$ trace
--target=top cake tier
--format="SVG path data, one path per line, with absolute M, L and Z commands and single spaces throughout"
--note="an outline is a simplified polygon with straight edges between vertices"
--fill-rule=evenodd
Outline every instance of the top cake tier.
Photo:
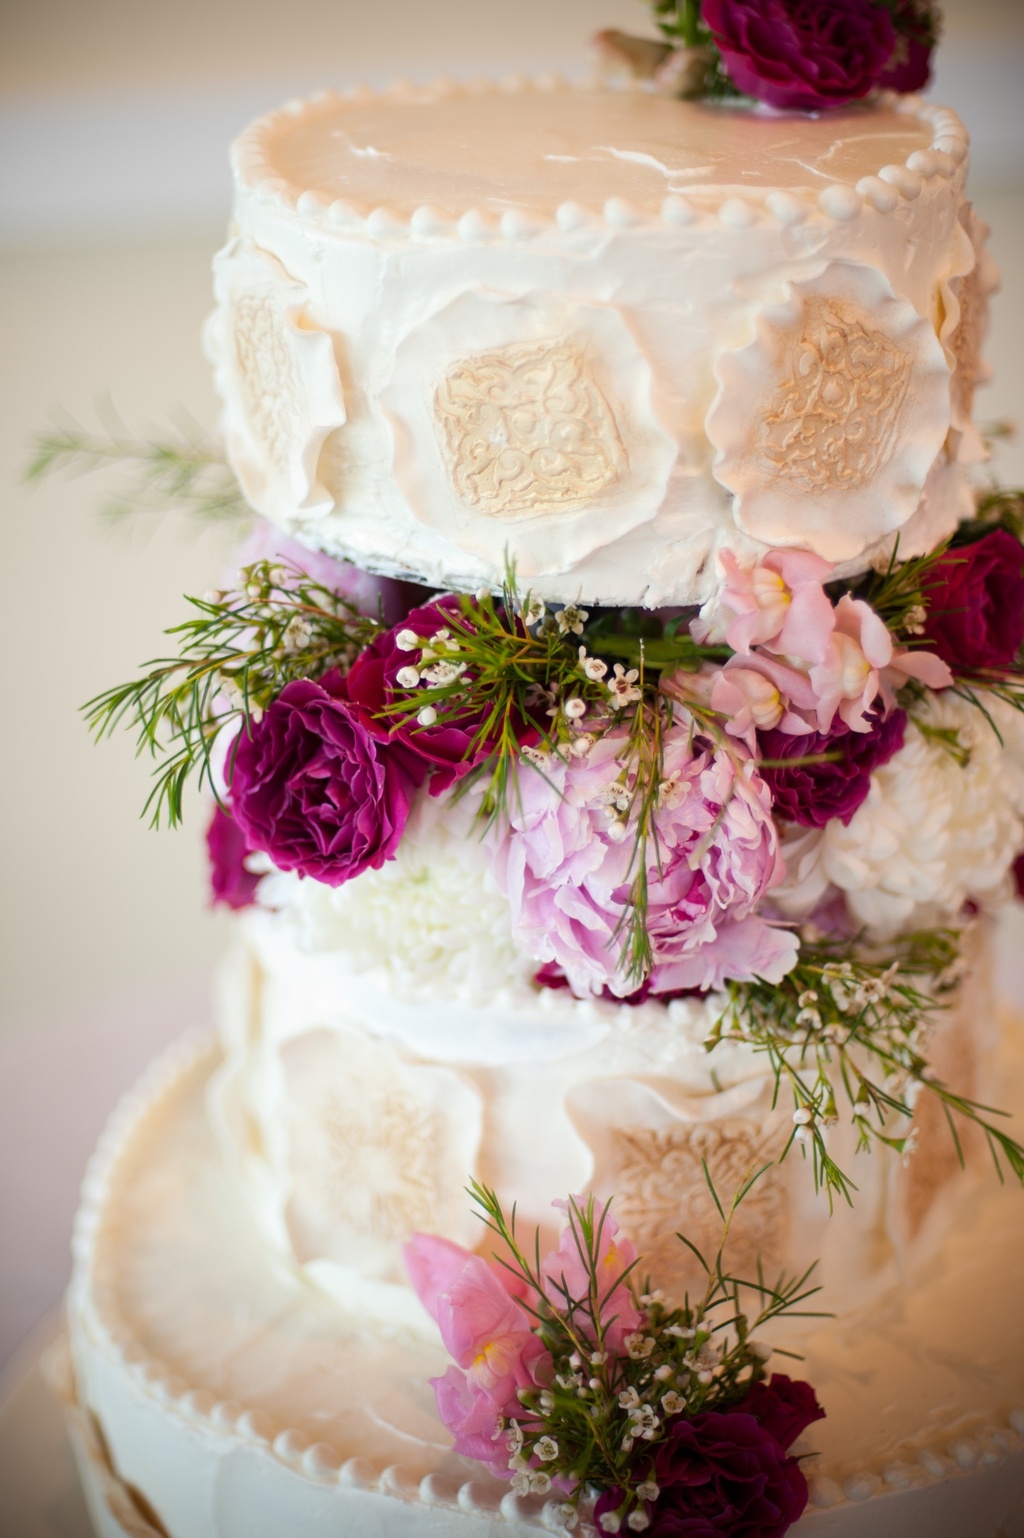
M 970 417 L 990 277 L 980 228 L 963 197 L 967 136 L 954 114 L 908 97 L 813 118 L 668 101 L 645 92 L 517 85 L 512 88 L 445 86 L 317 98 L 259 120 L 235 144 L 236 233 L 215 264 L 218 305 L 206 335 L 224 405 L 228 452 L 252 505 L 301 539 L 370 568 L 456 589 L 497 588 L 510 564 L 521 587 L 550 600 L 661 605 L 703 601 L 715 584 L 717 550 L 752 558 L 771 545 L 807 546 L 850 572 L 899 532 L 902 555 L 934 546 L 967 510 L 964 466 L 981 451 Z

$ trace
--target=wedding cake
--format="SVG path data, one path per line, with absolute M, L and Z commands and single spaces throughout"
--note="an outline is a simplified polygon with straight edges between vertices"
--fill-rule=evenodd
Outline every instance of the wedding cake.
M 604 59 L 648 80 L 405 86 L 297 101 L 253 125 L 234 146 L 235 212 L 205 339 L 224 407 L 225 450 L 254 516 L 235 579 L 193 605 L 174 661 L 90 704 L 95 727 L 129 716 L 148 747 L 168 743 L 152 806 L 174 822 L 192 769 L 218 798 L 208 836 L 215 898 L 237 910 L 215 1041 L 189 1036 L 154 1067 L 113 1117 L 85 1181 L 60 1378 L 95 1528 L 101 1538 L 263 1538 L 561 1531 L 861 1537 L 1024 1533 L 1021 1147 L 1000 1112 L 1022 1101 L 1021 1048 L 991 997 L 991 926 L 1024 845 L 1022 505 L 978 474 L 988 449 L 972 415 L 993 276 L 984 227 L 965 196 L 968 138 L 955 113 L 920 99 L 935 18 L 929 5 L 836 0 L 839 29 L 782 0 L 708 0 L 661 11 L 661 41 L 602 36 Z M 799 1352 L 812 1388 L 765 1365 Z

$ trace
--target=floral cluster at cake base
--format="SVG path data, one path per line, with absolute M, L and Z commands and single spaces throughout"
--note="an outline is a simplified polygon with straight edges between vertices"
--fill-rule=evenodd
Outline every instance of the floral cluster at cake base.
M 781 1538 L 807 1505 L 808 1488 L 799 1460 L 790 1450 L 805 1429 L 824 1414 L 809 1384 L 765 1370 L 772 1351 L 756 1334 L 778 1316 L 807 1316 L 802 1306 L 816 1293 L 808 1274 L 771 1286 L 743 1281 L 725 1270 L 723 1258 L 733 1214 L 764 1172 L 750 1173 L 726 1212 L 705 1168 L 709 1190 L 723 1223 L 716 1257 L 707 1260 L 686 1236 L 677 1237 L 692 1253 L 700 1280 L 694 1298 L 676 1306 L 653 1285 L 631 1240 L 619 1230 L 610 1205 L 574 1198 L 557 1203 L 566 1218 L 558 1246 L 547 1255 L 521 1242 L 493 1192 L 475 1185 L 473 1194 L 497 1247 L 489 1259 L 430 1235 L 415 1235 L 405 1249 L 409 1276 L 455 1364 L 433 1382 L 439 1415 L 452 1434 L 455 1452 L 479 1461 L 520 1494 L 548 1495 L 551 1525 L 601 1534 L 644 1532 L 666 1538 L 686 1534 Z M 751 1316 L 739 1299 L 754 1296 Z

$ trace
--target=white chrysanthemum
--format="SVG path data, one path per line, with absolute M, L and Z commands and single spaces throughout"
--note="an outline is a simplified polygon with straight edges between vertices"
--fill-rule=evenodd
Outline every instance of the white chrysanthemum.
M 810 912 L 834 887 L 842 891 L 854 922 L 881 938 L 914 927 L 942 922 L 956 915 L 968 899 L 987 903 L 1001 898 L 1011 863 L 1024 844 L 1024 716 L 995 700 L 987 702 L 1003 743 L 977 707 L 949 692 L 930 696 L 919 713 L 925 732 L 909 721 L 903 749 L 871 776 L 870 794 L 846 827 L 836 818 L 820 829 L 793 829 L 783 840 L 787 879 L 771 894 L 785 913 L 796 918 Z M 969 759 L 962 765 L 936 733 L 953 733 Z
M 510 906 L 495 886 L 471 795 L 458 801 L 421 795 L 407 824 L 395 859 L 336 888 L 286 872 L 269 875 L 261 885 L 259 900 L 290 915 L 304 950 L 344 952 L 356 972 L 382 967 L 402 991 L 439 988 L 456 996 L 485 998 L 519 980 L 530 968 L 513 940 Z

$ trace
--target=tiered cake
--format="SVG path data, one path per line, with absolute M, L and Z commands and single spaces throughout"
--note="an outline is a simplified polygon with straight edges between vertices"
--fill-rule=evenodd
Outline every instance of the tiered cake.
M 805 1433 L 808 1538 L 1024 1532 L 1020 1194 L 996 1186 L 970 1106 L 962 1174 L 935 1083 L 973 1101 L 1020 1099 L 1019 1053 L 1002 1044 L 988 987 L 988 918 L 1024 842 L 1024 725 L 1009 699 L 1013 659 L 952 655 L 963 604 L 934 598 L 982 555 L 940 557 L 894 602 L 893 581 L 964 527 L 1005 581 L 995 605 L 1024 612 L 1020 551 L 1003 525 L 976 520 L 969 468 L 985 452 L 971 413 L 992 276 L 982 228 L 964 197 L 967 135 L 951 111 L 895 95 L 814 116 L 669 100 L 650 92 L 518 83 L 325 96 L 262 119 L 235 145 L 236 225 L 216 264 L 217 309 L 208 327 L 232 463 L 251 506 L 283 534 L 256 533 L 237 603 L 295 605 L 280 655 L 302 653 L 328 592 L 344 593 L 359 640 L 220 735 L 223 803 L 211 835 L 219 895 L 244 911 L 223 980 L 220 1041 L 187 1043 L 158 1066 L 114 1118 L 86 1183 L 69 1307 L 72 1366 L 64 1381 L 98 1534 L 189 1538 L 517 1533 L 567 1525 L 567 1507 L 538 1483 L 524 1493 L 453 1452 L 427 1380 L 447 1364 L 435 1326 L 407 1281 L 401 1249 L 415 1231 L 487 1252 L 463 1188 L 478 1179 L 553 1241 L 552 1199 L 577 1191 L 614 1198 L 616 1216 L 670 1296 L 692 1284 L 692 1262 L 674 1232 L 714 1249 L 717 1218 L 705 1175 L 725 1194 L 769 1164 L 737 1216 L 734 1265 L 794 1271 L 820 1257 L 826 1321 L 781 1324 L 773 1343 L 799 1347 L 828 1418 Z M 891 1146 L 856 1151 L 877 1105 L 836 1106 L 770 1066 L 817 1030 L 837 1049 L 825 1006 L 873 1021 L 888 988 L 911 987 L 926 1018 L 884 1062 Z M 505 719 L 518 744 L 503 802 L 487 769 L 503 751 L 481 721 L 482 638 L 549 657 Z M 629 723 L 660 721 L 654 852 L 630 840 L 643 809 Z M 772 1000 L 818 944 L 822 993 L 804 987 L 766 1051 Z M 823 1159 L 848 1170 L 855 1186 L 830 1209 Z

